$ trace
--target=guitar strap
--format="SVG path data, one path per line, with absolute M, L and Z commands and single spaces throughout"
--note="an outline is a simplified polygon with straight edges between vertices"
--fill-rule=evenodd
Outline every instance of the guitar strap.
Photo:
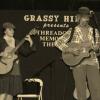
M 93 28 L 93 32 L 94 44 L 96 41 L 95 32 L 95 28 Z
M 68 43 L 71 42 L 72 39 L 74 34 L 75 27 L 73 27 L 71 32 L 70 37 L 68 41 Z

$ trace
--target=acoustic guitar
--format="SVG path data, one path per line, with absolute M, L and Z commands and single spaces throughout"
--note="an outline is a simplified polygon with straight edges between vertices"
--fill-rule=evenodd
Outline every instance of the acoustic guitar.
M 62 58 L 65 64 L 70 65 L 68 66 L 74 67 L 79 64 L 85 59 L 90 57 L 90 52 L 94 51 L 95 50 L 90 48 L 92 47 L 86 47 L 86 48 L 77 43 L 69 43 L 68 46 L 69 49 L 70 47 L 71 51 L 67 50 L 69 51 L 66 50 L 66 52 L 62 52 Z M 77 52 L 77 53 L 74 52 L 78 51 Z M 99 53 L 98 54 L 99 56 Z
M 26 36 L 29 35 L 33 35 L 37 34 L 37 30 L 35 28 L 31 30 L 19 43 L 15 48 L 8 47 L 7 46 L 3 52 L 4 53 L 7 55 L 5 56 L 4 57 L 2 53 L 0 54 L 1 58 L 0 63 L 0 74 L 3 74 L 1 75 L 6 74 L 12 70 L 14 62 L 17 58 L 17 55 L 15 54 L 18 49 L 19 49 L 22 44 L 23 46 L 23 44 L 25 41 Z

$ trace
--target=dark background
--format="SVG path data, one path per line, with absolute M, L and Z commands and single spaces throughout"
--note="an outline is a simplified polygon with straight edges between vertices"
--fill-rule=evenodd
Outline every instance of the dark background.
M 71 10 L 76 10 L 81 6 L 88 6 L 88 7 L 97 11 L 99 11 L 100 9 L 100 0 L 2 0 L 0 4 L 0 9 L 7 9 L 12 10 L 10 9 L 18 10 L 22 9 L 24 10 L 28 9 L 27 10 L 31 9 L 32 10 L 38 10 L 36 9 L 42 10 L 40 9 L 44 10 L 42 9 L 47 10 L 68 10 L 66 11 Z
M 64 63 L 59 59 L 60 52 L 59 54 L 59 52 L 56 48 L 52 53 L 52 49 L 49 50 L 51 52 L 46 52 L 47 51 L 48 51 L 47 49 L 41 48 L 41 43 L 37 43 L 39 44 L 38 48 L 39 52 L 41 56 L 41 59 L 40 58 L 40 55 L 39 58 L 44 65 L 45 66 L 41 66 L 33 70 L 31 70 L 28 68 L 24 68 L 24 72 L 22 72 L 23 76 L 23 80 L 28 77 L 38 77 L 43 79 L 44 83 L 43 100 L 74 100 L 72 95 L 74 88 L 74 82 L 73 78 L 72 73 L 69 68 L 66 68 Z M 77 11 L 77 9 L 81 6 L 87 6 L 95 11 L 100 11 L 100 0 L 2 0 L 0 4 L 0 10 L 45 10 L 49 11 L 48 10 L 67 11 Z M 28 59 L 22 58 L 24 64 L 25 64 L 32 59 L 33 59 L 32 56 Z M 46 55 L 44 59 L 43 59 L 42 58 L 45 56 L 41 55 L 42 54 L 43 54 L 44 51 Z M 58 57 L 58 59 L 55 60 L 54 55 L 57 55 Z M 36 55 L 37 54 L 33 54 L 35 58 Z M 50 59 L 48 61 L 44 61 L 48 59 L 46 58 Z M 51 56 L 53 57 L 49 56 L 50 55 L 53 55 Z M 18 24 L 18 23 L 19 22 L 15 23 Z M 50 54 L 48 56 L 48 53 Z M 29 66 L 31 63 L 30 61 L 30 63 Z M 27 29 L 28 31 L 28 28 Z M 40 48 L 42 49 L 39 49 Z

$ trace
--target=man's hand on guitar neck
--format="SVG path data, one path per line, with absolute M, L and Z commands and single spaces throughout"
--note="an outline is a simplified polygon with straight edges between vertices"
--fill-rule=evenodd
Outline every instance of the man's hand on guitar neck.
M 93 48 L 94 51 L 97 52 L 98 52 L 99 48 L 100 49 L 99 45 L 94 45 Z
M 99 45 L 95 45 L 93 48 L 94 52 L 95 50 L 96 56 L 100 56 L 100 49 Z

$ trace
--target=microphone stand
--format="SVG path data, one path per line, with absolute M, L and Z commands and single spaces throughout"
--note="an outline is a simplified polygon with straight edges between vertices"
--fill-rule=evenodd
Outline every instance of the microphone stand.
M 41 72 L 47 68 L 48 68 L 48 65 L 50 68 L 55 61 L 55 59 L 52 60 L 52 61 L 47 64 L 43 67 L 36 73 L 35 74 L 34 76 L 39 76 Z

